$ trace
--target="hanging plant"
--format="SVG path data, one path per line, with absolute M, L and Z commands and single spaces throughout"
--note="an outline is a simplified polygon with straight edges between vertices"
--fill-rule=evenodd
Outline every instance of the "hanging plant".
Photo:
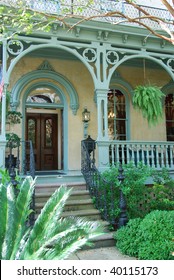
M 6 138 L 7 142 L 6 143 L 6 147 L 12 148 L 12 149 L 20 146 L 20 138 L 17 134 L 13 133 L 6 133 Z
M 133 100 L 133 104 L 136 109 L 140 109 L 142 111 L 143 117 L 145 117 L 150 125 L 156 125 L 162 117 L 163 115 L 162 98 L 164 95 L 160 88 L 156 86 L 146 86 L 138 85 L 134 90 Z
M 22 114 L 20 112 L 12 111 L 8 111 L 7 116 L 7 122 L 11 123 L 12 124 L 19 124 L 20 123 L 22 118 Z

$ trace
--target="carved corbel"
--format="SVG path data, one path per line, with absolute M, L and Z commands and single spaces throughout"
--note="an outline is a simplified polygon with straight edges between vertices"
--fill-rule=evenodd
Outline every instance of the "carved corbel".
M 162 40 L 161 43 L 161 47 L 164 48 L 166 44 L 166 40 Z
M 123 43 L 127 43 L 128 37 L 127 33 L 126 35 L 125 33 L 122 37 L 122 39 Z
M 146 46 L 147 42 L 147 37 L 145 37 L 144 39 L 143 37 L 142 44 L 144 46 Z
M 102 35 L 102 31 L 98 31 L 97 34 L 97 39 L 100 40 L 101 40 Z
M 108 39 L 109 33 L 110 32 L 106 31 L 104 33 L 104 40 L 107 41 Z
M 75 36 L 78 37 L 80 36 L 80 29 L 81 31 L 80 27 L 76 27 L 75 32 Z

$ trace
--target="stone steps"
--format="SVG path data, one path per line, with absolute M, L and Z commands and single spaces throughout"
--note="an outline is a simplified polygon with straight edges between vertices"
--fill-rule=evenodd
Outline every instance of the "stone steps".
M 93 248 L 115 246 L 115 241 L 113 238 L 113 233 L 109 231 L 109 224 L 101 219 L 100 211 L 96 209 L 90 196 L 88 191 L 86 189 L 86 185 L 82 182 L 75 182 L 66 184 L 65 181 L 66 186 L 73 189 L 69 198 L 67 201 L 62 214 L 62 217 L 75 216 L 87 219 L 93 221 L 98 221 L 104 226 L 105 230 L 105 234 L 102 235 L 92 240 L 91 240 L 94 244 Z M 60 183 L 50 183 L 36 183 L 35 198 L 35 206 L 36 212 L 35 217 L 37 218 L 41 210 L 46 202 L 57 188 L 64 183 L 58 184 Z M 90 247 L 83 246 L 85 247 L 81 249 L 86 249 L 86 248 L 90 249 Z

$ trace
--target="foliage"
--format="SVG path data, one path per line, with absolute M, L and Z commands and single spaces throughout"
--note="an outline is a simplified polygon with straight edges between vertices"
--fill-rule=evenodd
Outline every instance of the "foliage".
M 116 246 L 123 252 L 128 255 L 137 257 L 138 259 L 147 260 L 174 260 L 174 257 L 172 253 L 174 250 L 174 226 L 173 228 L 174 222 L 174 211 L 167 211 L 155 210 L 150 213 L 141 221 L 140 219 L 130 220 L 126 226 L 118 230 L 114 236 L 117 241 Z
M 149 201 L 149 208 L 152 210 L 158 210 L 156 209 L 165 210 L 174 210 L 174 181 L 169 175 L 169 171 L 165 168 L 164 168 L 160 171 L 153 171 L 152 176 L 154 183 L 152 187 L 149 191 L 151 198 Z
M 13 148 L 19 147 L 20 145 L 20 138 L 17 134 L 13 133 L 6 133 L 6 138 L 7 142 L 6 143 L 6 147 Z
M 8 111 L 7 116 L 7 122 L 11 123 L 12 124 L 19 124 L 20 123 L 22 118 L 22 114 L 20 112 L 12 111 Z
M 138 237 L 137 239 L 138 229 L 140 224 L 142 220 L 141 218 L 137 218 L 135 219 L 131 219 L 127 224 L 125 227 L 121 227 L 119 230 L 118 229 L 114 235 L 114 237 L 117 241 L 116 245 L 119 250 L 124 254 L 126 254 L 130 256 L 137 256 L 138 254 Z
M 139 109 L 142 111 L 143 117 L 145 117 L 148 121 L 148 123 L 154 125 L 158 123 L 159 119 L 161 119 L 163 115 L 162 101 L 161 100 L 164 95 L 160 89 L 161 88 L 159 88 L 155 86 L 144 86 L 140 85 L 135 88 L 133 98 L 133 103 L 134 107 Z
M 15 197 L 14 189 L 11 183 L 8 182 L 8 178 L 3 178 L 0 187 L 0 214 L 1 218 L 0 237 L 0 259 L 11 260 L 22 260 L 41 259 L 45 260 L 64 259 L 81 247 L 86 244 L 90 245 L 90 239 L 102 234 L 103 228 L 99 223 L 87 221 L 77 217 L 61 218 L 61 214 L 64 206 L 70 194 L 71 190 L 64 186 L 59 187 L 45 205 L 32 228 L 27 228 L 27 224 L 26 222 L 31 212 L 30 207 L 32 197 L 34 190 L 35 181 L 30 177 L 26 177 L 19 187 L 19 193 Z
M 108 170 L 102 173 L 103 183 L 100 184 L 100 189 L 105 188 L 106 192 L 105 198 L 107 204 L 111 209 L 110 204 L 113 199 L 114 205 L 111 206 L 113 207 L 110 211 L 110 215 L 113 220 L 113 215 L 117 221 L 120 212 L 119 205 L 119 197 L 120 199 L 119 189 L 121 188 L 125 196 L 127 204 L 127 211 L 129 218 L 134 218 L 142 216 L 143 217 L 146 213 L 145 208 L 144 211 L 140 211 L 140 202 L 144 199 L 146 192 L 145 183 L 147 179 L 151 174 L 151 170 L 148 166 L 144 165 L 140 162 L 136 166 L 131 162 L 128 164 L 124 164 L 123 167 L 125 178 L 121 185 L 118 179 L 119 170 L 118 172 L 119 165 L 113 166 Z M 113 189 L 111 192 L 111 187 L 113 184 Z
M 124 175 L 124 179 L 121 185 L 118 179 L 118 166 L 113 166 L 108 170 L 102 173 L 102 180 L 100 181 L 99 192 L 101 191 L 103 194 L 103 189 L 105 189 L 105 193 L 104 197 L 100 197 L 100 199 L 106 200 L 106 204 L 109 211 L 110 220 L 116 220 L 117 222 L 120 213 L 119 202 L 120 197 L 119 190 L 121 188 L 124 194 L 126 200 L 127 208 L 127 214 L 129 219 L 138 218 L 142 218 L 148 213 L 153 210 L 157 209 L 162 210 L 174 210 L 174 181 L 169 175 L 169 171 L 166 169 L 162 169 L 162 171 L 156 171 L 140 162 L 136 166 L 131 162 L 123 165 Z M 146 181 L 151 175 L 154 182 L 152 186 L 146 185 Z

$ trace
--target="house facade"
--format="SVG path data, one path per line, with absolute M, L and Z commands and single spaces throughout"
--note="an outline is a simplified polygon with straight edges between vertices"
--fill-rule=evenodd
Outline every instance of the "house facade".
M 163 39 L 154 36 L 141 26 L 127 24 L 113 25 L 106 19 L 96 19 L 89 21 L 84 21 L 70 30 L 58 24 L 54 24 L 50 32 L 38 32 L 28 35 L 20 33 L 17 37 L 3 40 L 1 47 L 1 57 L 3 68 L 3 77 L 4 85 L 3 90 L 1 124 L 0 145 L 0 166 L 5 168 L 5 159 L 10 151 L 6 146 L 6 133 L 11 132 L 17 133 L 21 139 L 20 154 L 21 166 L 27 152 L 23 143 L 27 140 L 31 140 L 33 144 L 35 159 L 36 170 L 41 171 L 51 170 L 72 171 L 79 171 L 81 167 L 81 141 L 89 135 L 96 141 L 96 164 L 101 172 L 114 163 L 120 161 L 124 162 L 142 160 L 146 161 L 152 166 L 159 168 L 165 166 L 172 170 L 174 166 L 173 158 L 174 148 L 174 46 Z M 163 116 L 160 122 L 155 126 L 150 126 L 140 111 L 135 109 L 132 102 L 134 88 L 138 85 L 150 84 L 160 87 L 164 94 L 163 101 Z M 10 110 L 23 113 L 21 123 L 13 125 L 6 122 L 6 109 L 5 102 L 7 92 L 10 92 Z M 120 9 L 126 13 L 134 11 L 124 2 L 120 0 Z M 101 9 L 109 9 L 111 1 L 97 1 Z M 82 114 L 86 108 L 90 113 L 90 121 L 85 123 L 82 119 Z M 57 2 L 49 0 L 50 10 L 56 8 Z M 153 7 L 154 13 L 158 12 L 165 13 L 163 9 Z M 43 8 L 43 1 L 34 1 L 35 5 L 41 3 L 40 9 Z M 76 23 L 76 19 L 70 19 L 70 23 Z M 158 24 L 152 28 L 159 28 Z M 155 156 L 151 157 L 155 149 Z

